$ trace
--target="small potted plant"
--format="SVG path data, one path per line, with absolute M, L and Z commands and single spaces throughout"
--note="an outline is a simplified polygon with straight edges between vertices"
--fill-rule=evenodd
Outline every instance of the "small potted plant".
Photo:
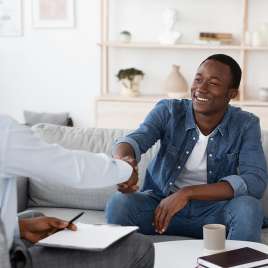
M 128 31 L 121 31 L 119 37 L 120 37 L 120 41 L 125 43 L 129 43 L 131 40 L 131 33 Z
M 139 95 L 140 93 L 140 83 L 144 76 L 144 72 L 138 69 L 133 68 L 129 68 L 127 69 L 123 69 L 119 70 L 118 74 L 116 75 L 121 85 L 121 94 L 125 96 L 135 97 Z

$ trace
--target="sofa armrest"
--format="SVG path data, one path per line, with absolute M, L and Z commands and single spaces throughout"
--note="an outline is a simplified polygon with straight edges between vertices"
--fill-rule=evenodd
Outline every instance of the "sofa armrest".
M 24 177 L 18 177 L 17 180 L 17 188 L 18 206 L 18 212 L 25 211 L 23 210 L 27 209 L 28 203 L 28 193 L 29 183 L 28 178 Z

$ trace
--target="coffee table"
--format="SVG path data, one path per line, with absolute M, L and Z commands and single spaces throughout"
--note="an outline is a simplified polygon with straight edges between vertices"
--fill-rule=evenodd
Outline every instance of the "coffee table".
M 155 268 L 193 268 L 197 266 L 197 258 L 204 255 L 208 255 L 208 252 L 204 250 L 203 245 L 203 240 L 181 240 L 177 241 L 173 241 L 154 243 L 155 249 Z M 244 241 L 226 240 L 226 250 L 229 250 L 247 246 L 258 250 L 263 252 L 268 253 L 268 246 L 260 243 L 250 242 Z

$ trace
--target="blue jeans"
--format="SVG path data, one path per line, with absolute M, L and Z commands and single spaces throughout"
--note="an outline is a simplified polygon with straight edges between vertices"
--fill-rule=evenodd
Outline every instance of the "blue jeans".
M 261 229 L 263 221 L 263 212 L 260 200 L 254 198 L 250 196 L 241 196 L 231 200 L 223 201 L 191 201 L 180 211 L 174 216 L 164 234 L 169 235 L 175 235 L 188 236 L 196 238 L 203 238 L 202 226 L 206 224 L 213 223 L 217 223 L 226 225 L 227 233 L 227 239 L 236 240 L 252 241 L 259 242 L 261 239 Z M 155 195 L 153 192 L 147 192 L 138 192 L 130 194 L 123 194 L 118 192 L 108 201 L 106 209 L 106 216 L 108 223 L 126 225 L 135 225 L 139 226 L 139 231 L 144 234 L 156 234 L 153 224 L 154 212 L 163 197 Z

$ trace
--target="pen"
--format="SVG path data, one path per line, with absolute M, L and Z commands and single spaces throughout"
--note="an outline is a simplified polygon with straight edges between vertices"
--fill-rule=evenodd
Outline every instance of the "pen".
M 76 220 L 81 217 L 84 213 L 85 212 L 82 212 L 80 213 L 69 221 L 68 224 L 68 226 L 74 222 Z
M 80 213 L 76 216 L 70 220 L 69 221 L 67 226 L 66 227 L 66 228 L 76 220 L 84 214 L 86 212 L 82 212 Z M 51 233 L 50 234 L 50 235 L 56 233 L 65 229 L 65 228 L 61 228 Z

